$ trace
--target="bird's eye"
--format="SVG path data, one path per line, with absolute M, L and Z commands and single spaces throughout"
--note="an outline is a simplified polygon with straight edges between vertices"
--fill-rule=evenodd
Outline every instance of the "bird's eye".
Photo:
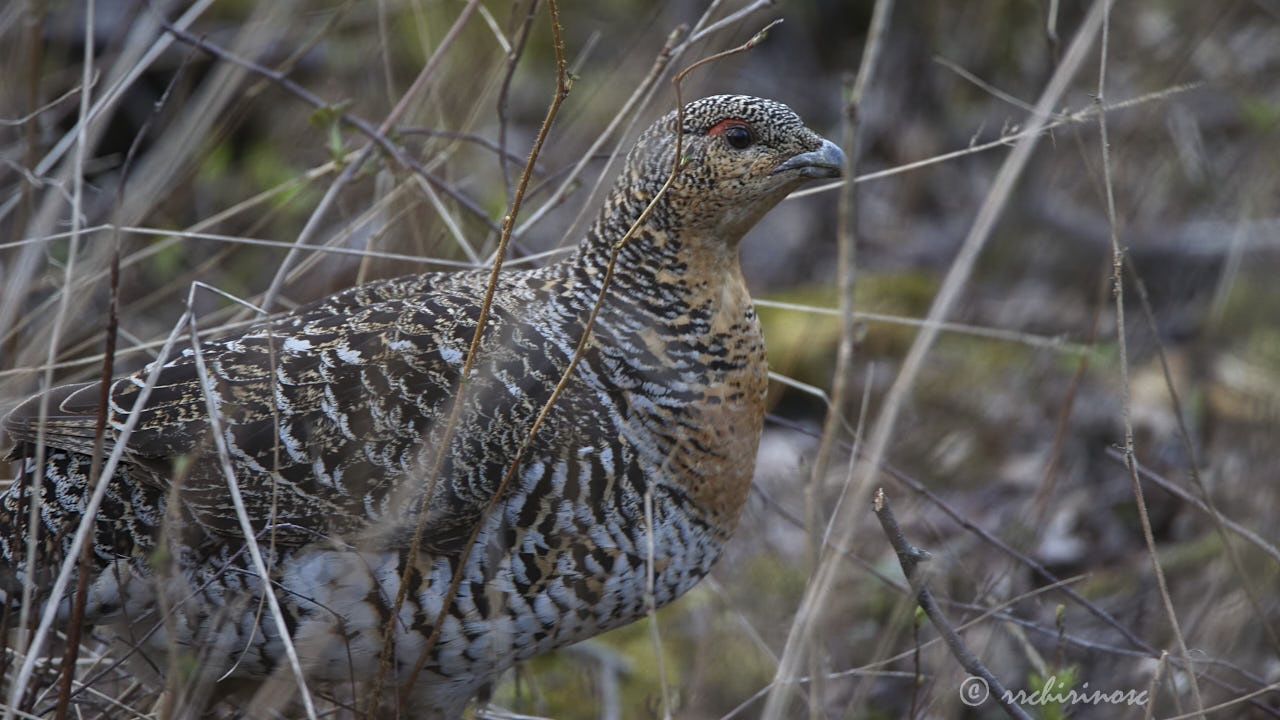
M 751 131 L 746 127 L 742 125 L 732 125 L 723 131 L 723 136 L 730 145 L 737 149 L 744 149 L 751 145 L 753 139 Z

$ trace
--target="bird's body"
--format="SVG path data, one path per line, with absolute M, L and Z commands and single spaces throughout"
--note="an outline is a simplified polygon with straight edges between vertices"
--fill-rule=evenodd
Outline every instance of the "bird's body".
M 476 364 L 459 392 L 459 378 L 480 313 L 489 273 L 428 274 L 364 284 L 200 347 L 203 371 L 191 348 L 164 366 L 95 522 L 87 621 L 113 625 L 160 668 L 175 646 L 218 676 L 228 673 L 287 697 L 294 689 L 275 622 L 261 606 L 262 591 L 228 487 L 234 476 L 308 680 L 320 687 L 368 686 L 385 656 L 386 688 L 403 687 L 421 667 L 409 694 L 418 717 L 456 718 L 475 691 L 514 662 L 632 621 L 679 596 L 707 573 L 736 524 L 748 492 L 762 422 L 767 373 L 762 336 L 737 262 L 737 241 L 772 205 L 809 177 L 838 174 L 839 151 L 804 127 L 785 105 L 743 96 L 716 96 L 687 106 L 683 176 L 621 248 L 583 354 L 535 434 L 529 431 L 571 362 L 601 288 L 612 249 L 657 193 L 674 160 L 674 113 L 645 132 L 587 239 L 569 259 L 543 268 L 500 275 Z M 51 390 L 43 438 L 47 453 L 35 580 L 45 586 L 64 556 L 87 499 L 99 385 Z M 18 481 L 0 499 L 0 557 L 9 569 L 8 597 L 22 576 L 39 416 L 35 397 L 5 420 L 21 465 Z M 146 379 L 145 371 L 112 383 L 108 438 L 117 437 Z M 741 124 L 756 143 L 746 150 L 723 130 Z M 215 428 L 228 451 L 218 452 Z

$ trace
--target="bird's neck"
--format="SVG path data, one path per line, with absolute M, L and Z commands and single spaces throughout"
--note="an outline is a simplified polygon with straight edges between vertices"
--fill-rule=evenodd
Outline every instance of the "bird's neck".
M 697 296 L 720 295 L 731 286 L 731 305 L 748 302 L 738 260 L 740 231 L 721 232 L 715 228 L 692 225 L 688 222 L 689 213 L 675 211 L 662 199 L 641 223 L 635 225 L 652 199 L 649 193 L 614 191 L 571 262 L 579 278 L 597 290 L 603 282 L 609 263 L 613 262 L 613 275 L 610 281 L 610 293 L 638 291 L 649 295 L 657 288 L 680 297 L 667 296 L 666 300 L 701 304 Z
M 637 413 L 634 423 L 687 428 L 653 450 L 653 461 L 700 510 L 701 517 L 726 537 L 735 525 L 747 497 L 762 423 L 767 370 L 761 333 L 738 262 L 738 237 L 727 237 L 670 222 L 667 214 L 657 212 L 618 245 L 644 206 L 629 212 L 602 215 L 569 265 L 573 268 L 573 282 L 578 302 L 597 299 L 611 259 L 614 267 L 593 331 L 600 342 L 594 349 L 596 370 L 607 377 L 614 367 L 624 368 L 613 381 L 639 395 L 655 394 L 635 407 L 666 408 Z M 650 382 L 632 387 L 637 371 Z M 703 453 L 706 447 L 722 448 L 723 452 Z

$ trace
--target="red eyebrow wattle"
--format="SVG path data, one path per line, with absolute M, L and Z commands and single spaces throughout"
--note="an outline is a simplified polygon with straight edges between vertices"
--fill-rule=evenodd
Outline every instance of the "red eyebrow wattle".
M 735 126 L 747 127 L 744 120 L 733 118 L 722 120 L 707 131 L 707 135 L 716 136 L 721 134 L 730 127 Z

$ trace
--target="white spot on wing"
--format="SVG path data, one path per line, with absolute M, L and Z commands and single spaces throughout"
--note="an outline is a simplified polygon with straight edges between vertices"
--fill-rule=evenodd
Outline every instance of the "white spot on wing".
M 281 425 L 279 429 L 278 436 L 282 445 L 290 457 L 296 462 L 307 462 L 307 457 L 300 443 L 291 433 L 288 425 Z

